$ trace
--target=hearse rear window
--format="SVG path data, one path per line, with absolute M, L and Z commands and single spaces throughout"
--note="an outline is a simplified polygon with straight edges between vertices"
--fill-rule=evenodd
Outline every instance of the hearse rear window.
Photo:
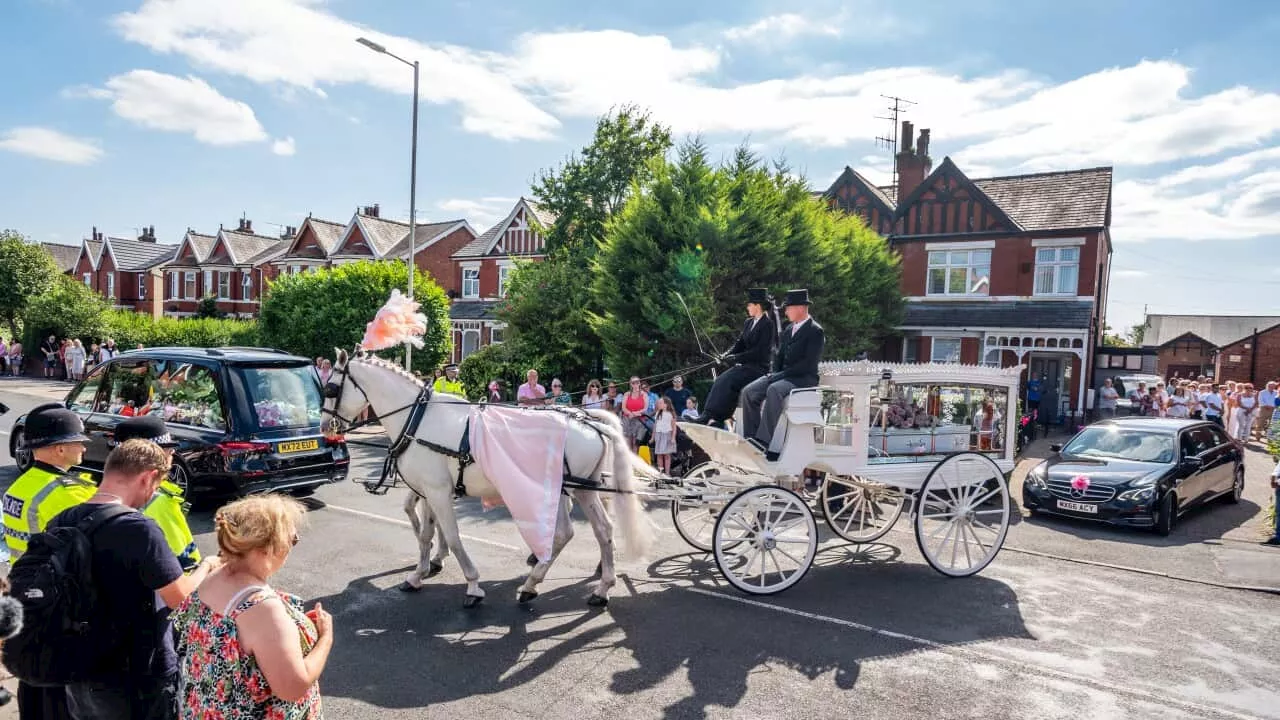
M 318 427 L 321 422 L 322 397 L 317 376 L 313 367 L 307 365 L 291 367 L 272 366 L 262 367 L 242 367 L 238 368 L 249 394 L 249 401 L 259 429 L 288 428 L 313 426 Z

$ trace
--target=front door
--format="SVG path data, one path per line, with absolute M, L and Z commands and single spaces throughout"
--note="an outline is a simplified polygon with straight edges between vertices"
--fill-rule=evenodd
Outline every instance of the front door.
M 1057 400 L 1050 412 L 1048 424 L 1057 424 L 1062 395 L 1061 391 L 1063 367 L 1061 357 L 1045 355 L 1033 355 L 1030 361 L 1030 378 L 1034 380 L 1040 380 L 1039 390 L 1042 403 L 1046 398 L 1056 397 Z

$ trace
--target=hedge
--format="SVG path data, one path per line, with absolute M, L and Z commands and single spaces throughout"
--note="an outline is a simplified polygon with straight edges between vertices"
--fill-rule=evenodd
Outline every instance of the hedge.
M 121 349 L 129 349 L 140 343 L 147 347 L 178 346 L 205 347 L 240 346 L 257 346 L 261 343 L 256 321 L 226 319 L 153 317 L 123 310 L 107 311 L 104 317 L 103 337 L 113 338 Z

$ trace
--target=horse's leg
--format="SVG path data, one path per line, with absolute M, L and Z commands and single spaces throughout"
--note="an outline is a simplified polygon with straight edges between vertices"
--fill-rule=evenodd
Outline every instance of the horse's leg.
M 479 604 L 485 598 L 485 592 L 480 587 L 478 570 L 463 546 L 453 500 L 453 483 L 449 473 L 445 472 L 441 476 L 446 481 L 436 483 L 429 487 L 425 495 L 431 511 L 440 527 L 446 543 L 456 558 L 467 584 L 464 607 L 471 608 Z
M 581 494 L 576 493 L 599 544 L 601 553 L 599 570 L 600 578 L 587 602 L 592 606 L 604 606 L 608 604 L 609 594 L 616 581 L 613 533 L 613 523 L 605 509 L 600 493 L 582 490 Z
M 442 560 L 447 551 L 447 546 L 436 522 L 435 517 L 426 501 L 411 491 L 406 498 L 404 509 L 410 519 L 419 547 L 419 559 L 416 568 L 406 580 L 399 586 L 401 590 L 408 592 L 420 590 L 424 580 L 441 572 L 443 568 Z M 437 534 L 441 535 L 435 558 L 431 558 L 433 539 Z
M 550 559 L 545 563 L 539 562 L 534 565 L 518 594 L 518 602 L 526 603 L 537 597 L 538 593 L 536 588 L 545 578 L 551 566 L 563 549 L 572 538 L 574 534 L 570 512 L 572 502 L 568 496 L 562 496 L 558 507 L 556 525 L 554 531 L 552 553 Z

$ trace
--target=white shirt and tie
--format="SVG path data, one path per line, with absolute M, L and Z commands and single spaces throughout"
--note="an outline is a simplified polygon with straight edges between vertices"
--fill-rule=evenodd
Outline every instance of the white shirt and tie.
M 797 333 L 798 329 L 808 322 L 810 318 L 807 317 L 802 320 L 794 323 L 791 326 L 789 336 L 792 337 Z

